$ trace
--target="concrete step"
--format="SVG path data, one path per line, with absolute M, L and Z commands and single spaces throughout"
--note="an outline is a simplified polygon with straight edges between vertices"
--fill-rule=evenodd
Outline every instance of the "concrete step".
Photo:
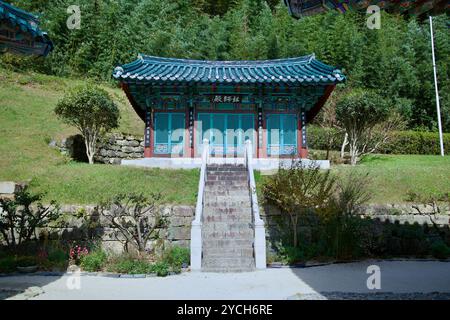
M 215 181 L 213 182 L 220 181 L 225 181 L 240 182 L 244 182 L 248 181 L 247 176 L 241 175 L 212 175 L 208 174 L 206 178 L 206 181 L 210 182 Z
M 223 190 L 213 190 L 207 189 L 206 191 L 205 189 L 204 197 L 207 198 L 219 196 L 234 197 L 239 197 L 247 194 L 249 198 L 250 197 L 249 190 L 247 189 L 243 189 Z
M 249 230 L 253 231 L 252 227 L 252 223 L 240 222 L 227 223 L 225 222 L 204 222 L 203 225 L 203 231 L 213 232 L 211 231 L 222 232 L 226 231 L 235 232 L 239 232 Z
M 209 223 L 247 223 L 251 224 L 252 220 L 251 216 L 247 216 L 227 215 L 212 215 L 208 216 L 204 216 L 203 219 L 203 224 L 205 225 Z
M 211 208 L 251 208 L 251 205 L 249 200 L 243 201 L 237 201 L 233 200 L 227 201 L 217 201 L 217 199 L 205 199 L 204 202 L 204 209 Z
M 212 196 L 208 197 L 204 197 L 205 202 L 211 203 L 212 202 L 216 203 L 225 202 L 250 202 L 250 195 L 248 192 L 243 194 L 231 196 L 223 195 Z
M 251 215 L 251 206 L 252 205 L 248 204 L 244 206 L 228 206 L 224 207 L 218 206 L 206 206 L 203 211 L 203 215 L 226 215 L 230 214 L 237 215 Z
M 241 257 L 232 257 L 212 258 L 204 257 L 203 260 L 202 267 L 206 268 L 210 267 L 229 268 L 245 268 L 245 269 L 254 267 L 254 261 L 253 257 L 239 258 Z
M 212 257 L 219 256 L 219 257 L 223 256 L 230 257 L 228 256 L 232 256 L 243 257 L 241 256 L 253 257 L 253 255 L 254 251 L 252 247 L 244 246 L 240 247 L 220 248 L 209 247 L 204 249 L 203 252 L 204 256 Z
M 213 185 L 215 184 L 205 185 L 205 192 L 213 192 L 217 191 L 218 192 L 222 192 L 227 191 L 225 192 L 242 191 L 249 191 L 249 188 L 247 183 L 246 183 L 242 185 L 233 185 L 227 184 L 223 185 L 221 184 Z
M 208 171 L 215 171 L 213 172 L 220 171 L 218 172 L 222 171 L 243 172 L 247 172 L 247 168 L 243 166 L 207 166 Z
M 222 180 L 208 181 L 208 179 L 205 183 L 205 187 L 214 187 L 218 186 L 223 187 L 231 187 L 248 188 L 248 184 L 247 180 L 235 180 L 237 181 L 231 180 Z
M 246 228 L 248 229 L 236 230 L 215 230 L 207 229 L 202 230 L 202 238 L 204 238 L 206 242 L 207 241 L 214 239 L 250 239 L 250 240 L 254 238 L 254 232 L 252 229 Z
M 231 267 L 226 268 L 216 267 L 202 267 L 202 272 L 219 273 L 234 273 L 247 272 L 251 272 L 255 271 L 255 267 L 245 268 L 239 267 L 235 267 L 231 268 Z
M 202 245 L 205 250 L 209 248 L 253 248 L 253 236 L 252 239 L 209 239 L 209 241 L 203 241 Z
M 233 164 L 211 164 L 206 166 L 208 167 L 206 168 L 211 169 L 242 169 L 240 168 L 246 169 L 246 167 L 242 164 L 237 165 Z

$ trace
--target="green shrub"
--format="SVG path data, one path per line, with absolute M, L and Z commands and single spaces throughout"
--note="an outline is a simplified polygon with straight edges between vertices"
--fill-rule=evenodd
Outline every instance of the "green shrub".
M 431 246 L 431 253 L 433 256 L 434 257 L 438 259 L 445 259 L 449 257 L 450 257 L 450 249 L 444 242 L 440 241 L 435 241 Z
M 49 262 L 56 264 L 63 264 L 67 262 L 68 260 L 68 255 L 67 251 L 59 248 L 53 248 L 49 250 L 48 254 L 48 258 Z
M 411 154 L 434 155 L 440 154 L 439 136 L 437 132 L 413 131 L 399 131 L 394 133 L 392 139 L 385 144 L 383 144 L 377 152 L 385 154 Z M 327 145 L 326 132 L 322 127 L 312 125 L 307 128 L 308 145 L 310 149 L 321 150 L 327 150 Z M 343 141 L 343 134 L 342 137 L 334 140 L 331 150 L 340 151 L 341 145 Z M 450 145 L 450 133 L 444 133 L 444 145 Z M 446 154 L 450 154 L 450 152 L 447 147 Z
M 179 246 L 174 246 L 165 252 L 163 259 L 163 262 L 166 262 L 171 268 L 173 272 L 180 273 L 183 266 L 184 265 L 189 265 L 190 259 L 190 252 L 188 248 L 178 247 Z
M 0 273 L 8 273 L 16 271 L 17 264 L 14 256 L 6 256 L 0 259 Z
M 111 261 L 107 268 L 108 271 L 126 274 L 147 274 L 152 273 L 152 265 L 149 261 L 143 260 L 127 255 L 123 255 Z
M 279 258 L 283 263 L 288 264 L 292 264 L 304 261 L 305 259 L 305 255 L 302 249 L 298 247 L 288 246 L 281 246 L 279 247 L 278 248 L 278 252 Z
M 86 271 L 93 272 L 102 270 L 105 265 L 107 261 L 107 254 L 101 249 L 96 249 L 87 255 L 81 257 L 80 264 L 81 268 Z
M 152 265 L 150 269 L 151 269 L 151 273 L 155 273 L 160 277 L 164 277 L 168 275 L 169 273 L 169 269 L 170 267 L 168 263 L 163 261 L 161 261 Z
M 16 258 L 16 265 L 20 267 L 36 266 L 38 264 L 37 262 L 37 258 L 32 256 L 22 256 Z
M 439 134 L 434 132 L 410 131 L 401 131 L 395 133 L 393 139 L 388 143 L 380 148 L 380 153 L 393 154 L 419 154 L 440 155 Z M 450 145 L 450 134 L 444 134 L 444 145 Z M 449 154 L 448 147 L 445 153 Z

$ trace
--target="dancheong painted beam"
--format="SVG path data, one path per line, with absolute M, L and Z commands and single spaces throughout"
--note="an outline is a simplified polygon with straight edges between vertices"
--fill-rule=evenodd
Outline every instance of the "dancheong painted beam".
M 0 1 L 0 53 L 10 52 L 17 54 L 41 56 L 47 56 L 53 48 L 53 44 L 46 33 L 41 30 L 38 25 L 39 21 L 37 17 L 32 14 L 15 7 L 5 2 Z
M 392 13 L 398 13 L 406 15 L 421 16 L 429 14 L 441 14 L 439 13 L 449 12 L 450 5 L 448 0 L 396 0 L 392 1 L 370 0 L 284 0 L 292 16 L 299 18 L 305 16 L 313 15 L 319 13 L 329 10 L 336 10 L 343 13 L 349 10 L 365 11 L 370 5 L 377 5 L 382 9 Z
M 285 59 L 257 61 L 207 61 L 167 58 L 140 55 L 136 61 L 118 67 L 114 70 L 113 77 L 119 80 L 133 107 L 145 123 L 145 157 L 166 157 L 199 158 L 203 139 L 209 139 L 211 155 L 215 157 L 242 157 L 246 140 L 252 141 L 256 158 L 285 157 L 307 158 L 306 123 L 312 120 L 323 105 L 337 84 L 345 81 L 345 77 L 339 69 L 325 64 L 316 59 L 314 55 Z

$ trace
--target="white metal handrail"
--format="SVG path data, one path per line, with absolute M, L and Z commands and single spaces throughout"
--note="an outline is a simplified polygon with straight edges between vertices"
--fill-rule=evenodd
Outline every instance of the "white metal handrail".
M 246 143 L 245 154 L 245 162 L 248 172 L 248 181 L 250 189 L 251 199 L 251 203 L 255 233 L 254 245 L 255 263 L 257 269 L 266 269 L 266 243 L 264 223 L 260 216 L 259 210 L 259 206 L 257 197 L 256 186 L 254 175 L 253 166 L 253 150 L 251 141 L 247 139 Z
M 207 165 L 210 151 L 209 148 L 209 143 L 208 139 L 204 139 L 203 142 L 202 159 L 200 175 L 199 181 L 197 201 L 196 205 L 195 216 L 191 226 L 191 243 L 190 247 L 191 265 L 191 270 L 201 270 L 202 250 L 202 235 L 201 230 L 202 224 L 203 204 L 204 192 L 207 174 L 206 176 Z

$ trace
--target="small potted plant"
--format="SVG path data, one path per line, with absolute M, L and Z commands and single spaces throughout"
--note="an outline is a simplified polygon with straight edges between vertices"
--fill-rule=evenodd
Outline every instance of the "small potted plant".
M 35 272 L 38 268 L 37 262 L 36 258 L 27 256 L 23 256 L 25 257 L 21 257 L 17 258 L 17 269 L 19 272 L 26 273 L 30 273 Z

